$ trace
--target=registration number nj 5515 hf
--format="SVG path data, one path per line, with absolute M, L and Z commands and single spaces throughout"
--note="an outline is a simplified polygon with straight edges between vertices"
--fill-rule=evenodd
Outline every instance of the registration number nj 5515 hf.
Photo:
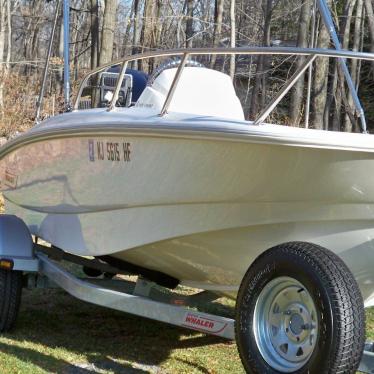
M 131 143 L 126 141 L 118 142 L 107 141 L 89 140 L 88 144 L 89 152 L 89 160 L 93 162 L 98 161 L 106 161 L 123 162 L 130 162 L 132 149 L 131 148 Z

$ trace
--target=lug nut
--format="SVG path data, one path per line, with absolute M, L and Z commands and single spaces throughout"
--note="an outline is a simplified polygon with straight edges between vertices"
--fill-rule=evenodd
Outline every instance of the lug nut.
M 316 327 L 315 325 L 311 323 L 312 324 L 305 323 L 307 324 L 304 324 L 300 327 L 304 330 L 311 330 L 315 328 Z

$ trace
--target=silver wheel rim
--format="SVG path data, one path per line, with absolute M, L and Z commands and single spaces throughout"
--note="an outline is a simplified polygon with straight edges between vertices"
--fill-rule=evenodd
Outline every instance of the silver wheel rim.
M 301 368 L 308 362 L 315 348 L 318 336 L 318 326 L 317 311 L 313 300 L 307 289 L 298 280 L 288 277 L 278 277 L 269 282 L 261 292 L 256 303 L 253 320 L 253 328 L 256 342 L 259 350 L 263 358 L 272 368 L 281 372 L 292 372 Z

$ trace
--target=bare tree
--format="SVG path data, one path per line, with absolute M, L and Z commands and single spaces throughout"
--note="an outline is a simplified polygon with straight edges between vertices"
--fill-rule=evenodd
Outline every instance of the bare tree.
M 213 47 L 218 47 L 221 36 L 222 28 L 223 13 L 224 9 L 224 0 L 215 0 L 215 9 L 214 26 L 213 43 Z M 216 60 L 216 56 L 214 54 L 211 59 L 210 67 L 211 65 L 212 69 L 215 65 Z
M 191 49 L 192 45 L 194 32 L 193 27 L 193 20 L 194 0 L 186 0 L 187 17 L 186 26 L 186 47 Z
M 145 0 L 144 4 L 143 17 L 143 25 L 141 33 L 140 41 L 142 52 L 149 49 L 156 48 L 156 42 L 155 38 L 156 32 L 156 19 L 157 9 L 160 4 L 156 1 L 152 0 Z M 143 70 L 148 71 L 152 70 L 153 61 L 143 60 L 145 61 L 141 61 L 141 66 Z
M 141 18 L 140 9 L 140 0 L 134 0 L 133 5 L 133 32 L 132 49 L 132 53 L 134 54 L 139 53 L 140 49 L 139 46 L 140 42 L 141 28 L 140 16 Z M 138 61 L 134 61 L 133 66 L 134 68 L 138 68 Z
M 257 59 L 256 74 L 255 85 L 253 89 L 251 100 L 250 115 L 251 118 L 255 118 L 257 115 L 260 109 L 264 106 L 266 98 L 267 80 L 266 71 L 268 67 L 269 60 L 266 56 L 260 55 Z M 273 0 L 262 0 L 261 6 L 263 13 L 263 29 L 262 46 L 270 46 L 271 24 L 273 9 Z
M 327 98 L 328 79 L 329 63 L 329 58 L 318 58 L 315 65 L 314 74 L 313 86 L 312 109 L 312 113 L 313 127 L 317 129 L 324 129 L 324 117 Z M 330 43 L 330 38 L 329 31 L 321 19 L 320 24 L 317 46 L 319 48 L 328 48 Z M 331 5 L 331 0 L 329 0 L 327 5 Z
M 304 73 L 296 83 L 294 87 L 291 92 L 291 103 L 289 112 L 290 122 L 290 126 L 299 126 L 302 116 L 302 106 L 304 86 Z M 297 46 L 303 48 L 308 47 L 309 24 L 310 26 L 311 8 L 312 6 L 311 1 L 307 0 L 303 2 L 300 11 L 299 26 L 298 31 Z M 304 56 L 297 59 L 296 68 L 300 68 L 304 64 L 305 60 Z
M 374 53 L 374 14 L 372 0 L 364 0 L 365 4 L 365 7 L 367 15 L 368 25 L 370 37 L 370 51 Z M 374 76 L 374 62 L 372 62 L 372 73 Z
M 99 62 L 99 7 L 98 0 L 91 0 L 90 16 L 91 18 L 91 30 L 90 28 L 91 36 L 91 69 L 93 69 L 97 67 Z
M 102 30 L 101 35 L 101 48 L 100 52 L 99 65 L 102 65 L 110 61 L 111 61 L 113 52 L 114 42 L 114 34 L 116 23 L 116 18 L 117 0 L 105 0 L 105 6 L 104 13 Z
M 236 23 L 235 4 L 236 0 L 231 0 L 230 3 L 230 45 L 233 49 L 236 45 Z M 229 73 L 232 80 L 234 80 L 235 70 L 235 55 L 231 55 L 230 58 L 230 64 Z
M 79 79 L 85 70 L 129 52 L 136 53 L 150 49 L 162 48 L 218 46 L 222 44 L 233 47 L 237 45 L 256 45 L 271 46 L 271 40 L 296 41 L 299 47 L 307 47 L 310 18 L 311 0 L 125 0 L 71 0 L 71 54 L 73 58 L 74 76 Z M 54 3 L 43 0 L 0 0 L 0 56 L 3 62 L 0 66 L 1 76 L 7 70 L 25 80 L 29 92 L 37 90 L 42 59 L 46 52 L 46 37 L 49 33 Z M 249 57 L 252 66 L 245 67 L 241 64 L 246 60 L 228 56 L 224 60 L 222 71 L 227 71 L 234 78 L 238 96 L 245 107 L 246 116 L 254 118 L 266 103 L 268 97 L 278 90 L 290 73 L 302 64 L 305 58 L 298 58 L 294 64 L 291 60 L 274 57 Z M 314 66 L 314 76 L 312 84 L 311 123 L 313 127 L 351 130 L 354 109 L 340 69 L 335 59 L 319 58 Z M 374 52 L 374 23 L 373 0 L 340 0 L 337 4 L 329 0 L 329 4 L 335 4 L 333 11 L 343 48 L 362 49 L 362 42 Z M 290 94 L 290 100 L 283 100 L 272 115 L 275 122 L 282 121 L 288 115 L 289 123 L 299 126 L 303 109 L 304 80 L 302 76 Z M 59 91 L 61 86 L 57 82 L 62 82 L 62 74 L 56 79 L 62 60 L 62 35 L 54 44 L 54 61 L 51 65 L 55 74 L 50 90 Z M 349 62 L 357 86 L 366 93 L 365 98 L 371 100 L 369 80 L 374 74 L 364 74 L 359 78 L 360 64 Z M 318 28 L 317 47 L 328 47 L 330 38 L 320 19 Z M 158 59 L 133 64 L 132 66 L 151 72 Z M 5 100 L 14 87 L 9 87 L 8 80 L 0 79 L 0 98 L 2 91 Z M 216 56 L 204 56 L 200 59 L 208 66 L 215 68 L 217 64 Z M 363 32 L 363 18 L 367 21 L 368 31 Z M 370 65 L 364 62 L 363 71 L 367 72 Z M 20 61 L 22 65 L 11 64 L 11 60 Z M 373 121 L 368 116 L 369 128 Z
M 353 42 L 352 49 L 354 51 L 359 51 L 361 42 L 361 38 L 363 18 L 363 11 L 364 9 L 363 4 L 363 0 L 357 0 L 356 10 L 356 14 L 354 24 Z M 353 83 L 356 85 L 358 81 L 358 60 L 352 59 L 350 69 Z M 350 132 L 354 129 L 356 125 L 356 121 L 352 122 L 353 115 L 346 114 L 344 121 L 344 129 L 346 132 Z M 346 111 L 354 112 L 353 100 L 351 95 L 349 95 L 347 105 Z
M 1 114 L 3 109 L 4 101 L 3 94 L 4 86 L 3 82 L 4 66 L 3 62 L 4 60 L 5 38 L 5 5 L 4 0 L 0 0 L 0 106 Z
M 341 119 L 343 108 L 343 101 L 346 99 L 344 78 L 342 75 L 338 60 L 334 59 L 332 62 L 332 67 L 333 75 L 330 90 L 332 94 L 328 96 L 326 107 L 326 112 L 333 113 L 331 126 L 329 126 L 332 130 L 339 131 L 342 124 L 342 119 Z M 340 37 L 343 50 L 344 49 L 348 49 L 349 45 L 353 11 L 357 0 L 345 0 L 344 6 L 340 24 Z M 325 118 L 329 117 L 326 113 Z
M 12 28 L 11 9 L 11 2 L 10 0 L 6 0 L 7 16 L 7 55 L 6 60 L 7 64 L 6 66 L 7 70 L 10 68 L 9 63 L 11 58 L 12 42 Z

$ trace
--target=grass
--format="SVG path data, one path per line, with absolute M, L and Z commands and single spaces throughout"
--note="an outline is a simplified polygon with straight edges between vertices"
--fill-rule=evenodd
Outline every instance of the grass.
M 75 299 L 60 290 L 25 290 L 17 325 L 13 332 L 0 336 L 0 373 L 61 373 L 65 374 L 88 373 L 212 373 L 243 373 L 235 343 L 218 338 L 144 319 L 88 304 Z
M 24 290 L 20 314 L 14 332 L 0 336 L 0 372 L 5 374 L 12 373 L 36 373 L 86 374 L 91 373 L 114 374 L 169 373 L 224 373 L 243 373 L 235 343 L 219 338 L 202 334 L 99 307 L 77 300 L 60 290 Z M 374 308 L 367 311 L 368 338 L 374 339 Z
M 374 341 L 374 308 L 368 308 L 366 311 L 366 327 L 367 339 L 373 341 Z

